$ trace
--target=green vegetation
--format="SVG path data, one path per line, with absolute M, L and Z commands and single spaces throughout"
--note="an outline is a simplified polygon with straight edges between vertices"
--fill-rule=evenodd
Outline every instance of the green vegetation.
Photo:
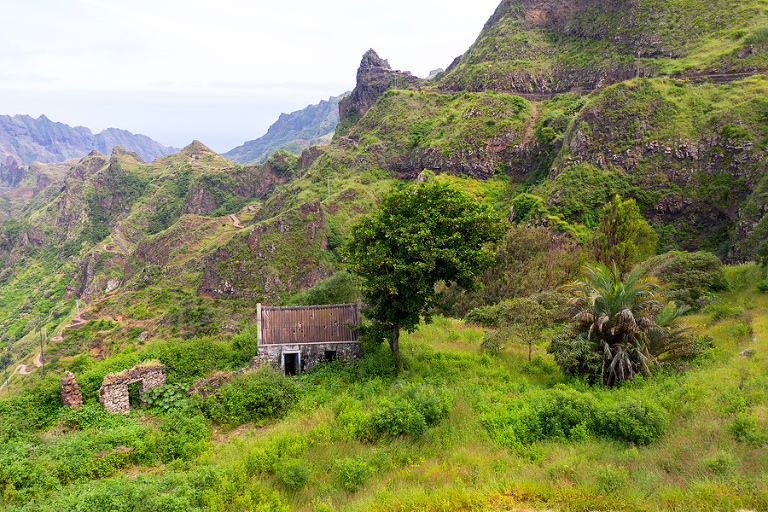
M 593 255 L 595 260 L 606 265 L 615 265 L 620 273 L 624 274 L 641 261 L 654 254 L 658 236 L 652 228 L 642 217 L 636 203 L 633 199 L 622 201 L 620 196 L 616 195 L 611 202 L 603 208 L 599 226 L 592 242 Z
M 766 68 L 768 61 L 764 52 L 744 54 L 741 49 L 750 45 L 764 45 L 767 16 L 760 0 L 748 0 L 735 3 L 724 0 L 644 0 L 629 8 L 628 4 L 606 2 L 570 6 L 561 23 L 553 23 L 551 18 L 536 10 L 527 11 L 524 5 L 513 2 L 502 2 L 488 22 L 472 47 L 464 54 L 456 67 L 438 78 L 440 85 L 452 90 L 560 91 L 578 87 L 596 88 L 601 78 L 620 71 L 622 76 L 650 76 L 679 75 L 683 73 L 717 73 L 724 69 L 734 72 Z
M 92 391 L 85 394 L 86 407 L 72 412 L 58 403 L 58 376 L 51 375 L 17 395 L 1 400 L 3 506 L 8 511 L 20 510 L 34 500 L 38 510 L 80 510 L 106 503 L 115 510 L 133 511 L 147 506 L 207 510 L 247 507 L 266 510 L 409 510 L 546 508 L 554 509 L 713 510 L 734 506 L 761 510 L 768 502 L 763 485 L 768 426 L 762 413 L 768 396 L 763 359 L 737 356 L 746 346 L 765 351 L 767 299 L 750 291 L 722 296 L 724 304 L 745 303 L 758 341 L 735 339 L 726 332 L 743 320 L 726 316 L 698 332 L 711 337 L 710 347 L 684 374 L 657 366 L 653 379 L 638 378 L 615 388 L 591 387 L 564 377 L 544 350 L 545 341 L 534 343 L 534 357 L 528 362 L 527 347 L 513 345 L 494 353 L 481 352 L 482 330 L 442 316 L 402 337 L 403 374 L 393 375 L 390 350 L 377 350 L 354 364 L 326 363 L 292 381 L 267 371 L 238 377 L 254 383 L 225 389 L 202 399 L 181 398 L 172 408 L 134 409 L 128 416 L 105 414 Z M 146 348 L 97 365 L 87 372 L 104 374 L 150 356 Z M 228 417 L 225 427 L 211 425 L 200 410 L 214 405 Z M 178 367 L 182 357 L 198 357 L 210 349 L 210 341 L 196 345 L 196 355 L 165 355 L 160 361 Z M 267 403 L 289 405 L 239 408 L 255 400 L 271 400 L 290 388 L 294 399 Z M 244 418 L 237 410 L 277 415 L 270 420 L 259 419 L 229 431 Z M 171 378 L 169 385 L 189 381 L 197 371 Z M 218 356 L 216 367 L 221 370 L 234 359 Z M 697 437 L 706 431 L 710 444 L 699 443 Z M 702 315 L 690 320 L 703 326 Z

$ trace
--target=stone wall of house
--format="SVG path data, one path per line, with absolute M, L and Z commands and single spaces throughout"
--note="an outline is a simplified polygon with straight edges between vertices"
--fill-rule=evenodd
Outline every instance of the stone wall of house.
M 73 408 L 79 408 L 83 406 L 82 395 L 73 373 L 66 371 L 64 376 L 61 380 L 61 403 L 65 406 Z
M 362 346 L 360 342 L 329 342 L 325 343 L 283 344 L 263 344 L 258 346 L 258 356 L 262 361 L 273 364 L 285 371 L 283 367 L 283 353 L 299 353 L 299 371 L 304 371 L 327 359 L 326 353 L 330 352 L 335 353 L 335 359 L 348 362 L 354 359 L 362 357 Z
M 123 371 L 117 374 L 111 374 L 106 376 L 99 390 L 99 400 L 103 407 L 111 413 L 126 413 L 130 412 L 129 391 L 129 385 L 136 382 L 141 382 L 141 406 L 146 405 L 143 394 L 152 388 L 164 385 L 166 381 L 164 364 L 146 367 L 139 366 Z

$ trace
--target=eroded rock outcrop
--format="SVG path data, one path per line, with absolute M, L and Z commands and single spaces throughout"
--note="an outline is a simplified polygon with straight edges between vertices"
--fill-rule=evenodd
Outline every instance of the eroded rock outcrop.
M 394 70 L 385 59 L 380 58 L 374 50 L 370 49 L 363 56 L 357 72 L 356 86 L 350 95 L 339 101 L 339 115 L 342 120 L 349 115 L 356 118 L 362 117 L 365 113 L 385 91 L 391 87 L 404 88 L 408 86 L 418 86 L 422 81 L 417 77 L 413 76 L 410 72 Z

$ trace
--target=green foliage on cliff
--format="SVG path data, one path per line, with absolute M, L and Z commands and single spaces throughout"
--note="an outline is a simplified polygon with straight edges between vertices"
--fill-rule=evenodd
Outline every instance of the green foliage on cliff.
M 749 45 L 762 44 L 761 35 L 768 16 L 758 0 L 744 0 L 736 3 L 724 0 L 710 1 L 646 0 L 632 4 L 611 2 L 569 3 L 556 12 L 531 2 L 502 1 L 473 45 L 462 57 L 457 66 L 439 77 L 440 84 L 450 89 L 481 90 L 493 89 L 523 92 L 561 92 L 576 87 L 596 88 L 605 80 L 622 81 L 639 75 L 656 77 L 670 74 L 739 72 L 768 68 L 768 55 L 764 52 L 749 52 Z

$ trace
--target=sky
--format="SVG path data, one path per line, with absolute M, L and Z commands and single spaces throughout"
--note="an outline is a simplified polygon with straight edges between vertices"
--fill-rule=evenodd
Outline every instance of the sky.
M 371 47 L 393 67 L 425 78 L 432 69 L 445 68 L 469 48 L 501 0 L 387 0 L 269 1 L 257 0 L 0 0 L 3 26 L 0 32 L 0 115 L 45 115 L 53 121 L 90 128 L 94 133 L 112 127 L 144 134 L 163 144 L 180 148 L 197 139 L 220 153 L 262 136 L 282 112 L 289 113 L 353 89 L 361 56 Z

